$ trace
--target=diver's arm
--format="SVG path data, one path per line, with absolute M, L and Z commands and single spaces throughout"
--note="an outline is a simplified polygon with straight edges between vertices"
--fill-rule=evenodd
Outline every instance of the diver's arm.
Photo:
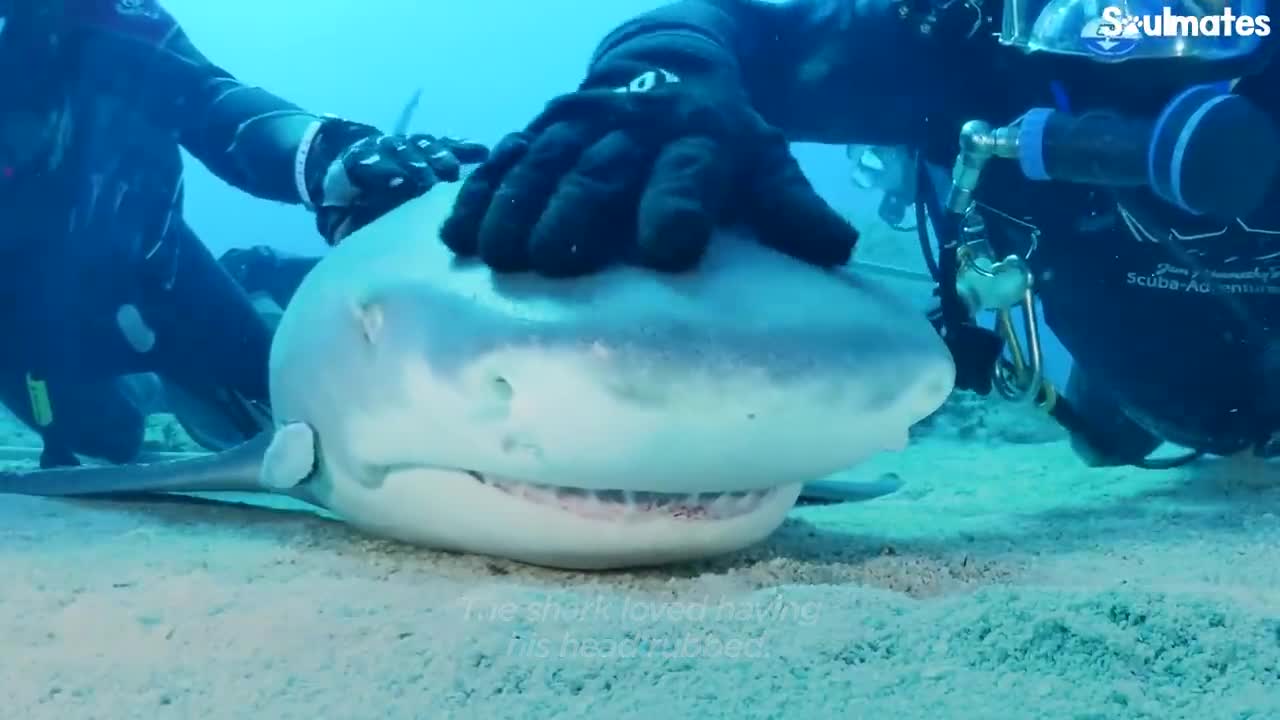
M 304 175 L 309 154 L 316 155 L 316 136 L 323 123 L 320 117 L 264 90 L 244 84 L 223 69 L 213 64 L 196 48 L 172 16 L 152 0 L 143 0 L 127 9 L 113 0 L 89 0 L 81 23 L 91 60 L 110 66 L 126 102 L 141 102 L 161 127 L 175 131 L 180 143 L 222 180 L 254 196 L 292 204 L 310 204 Z
M 965 60 L 953 53 L 941 60 L 942 46 L 921 34 L 915 21 L 900 14 L 899 9 L 910 4 L 885 0 L 681 0 L 632 19 L 607 36 L 598 48 L 592 65 L 619 57 L 641 59 L 679 74 L 682 63 L 697 62 L 711 49 L 725 52 L 740 70 L 742 81 L 759 113 L 795 141 L 889 145 L 909 143 L 916 139 L 933 97 L 940 95 L 943 70 Z

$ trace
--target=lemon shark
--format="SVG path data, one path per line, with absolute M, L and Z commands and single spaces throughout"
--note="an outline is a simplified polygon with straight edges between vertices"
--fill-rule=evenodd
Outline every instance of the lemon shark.
M 781 524 L 805 483 L 851 467 L 878 452 L 905 448 L 910 427 L 939 408 L 954 386 L 952 357 L 922 313 L 888 288 L 857 274 L 821 270 L 759 245 L 745 229 L 719 228 L 698 271 L 674 276 L 623 265 L 586 278 L 549 279 L 523 274 L 494 274 L 479 263 L 455 258 L 437 237 L 459 185 L 441 184 L 342 241 L 307 275 L 281 318 L 269 359 L 274 428 L 243 445 L 199 457 L 148 464 L 0 473 L 0 492 L 54 496 L 226 491 L 276 493 L 316 505 L 361 531 L 434 549 L 488 555 L 557 568 L 604 569 L 688 561 L 731 552 L 761 541 Z

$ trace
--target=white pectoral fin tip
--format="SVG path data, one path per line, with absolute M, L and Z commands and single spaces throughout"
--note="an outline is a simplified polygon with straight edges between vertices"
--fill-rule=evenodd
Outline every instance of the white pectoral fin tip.
M 316 446 L 314 430 L 305 423 L 297 422 L 284 425 L 276 430 L 264 455 L 260 476 L 261 485 L 269 489 L 279 491 L 292 489 L 309 477 L 314 470 L 316 462 Z

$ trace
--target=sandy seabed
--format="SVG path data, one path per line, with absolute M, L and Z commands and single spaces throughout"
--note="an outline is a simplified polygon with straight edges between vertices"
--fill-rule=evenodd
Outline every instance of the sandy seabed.
M 1083 469 L 1062 440 L 1021 445 L 938 433 L 856 470 L 859 479 L 897 473 L 906 486 L 894 495 L 854 505 L 801 507 L 768 543 L 736 556 L 696 567 L 608 574 L 561 573 L 483 558 L 437 554 L 368 539 L 333 521 L 293 508 L 169 501 L 143 504 L 4 497 L 0 507 L 0 638 L 0 717 L 28 720 L 222 719 L 333 720 L 601 718 L 860 718 L 999 719 L 1280 718 L 1280 470 L 1232 458 L 1169 472 Z

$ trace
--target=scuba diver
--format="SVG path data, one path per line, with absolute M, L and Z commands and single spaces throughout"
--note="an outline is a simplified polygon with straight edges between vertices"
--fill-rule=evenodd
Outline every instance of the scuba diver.
M 789 159 L 789 141 L 909 148 L 916 161 L 920 236 L 936 231 L 937 325 L 957 361 L 958 387 L 1038 403 L 1070 429 L 1077 452 L 1091 465 L 1164 466 L 1148 456 L 1164 440 L 1206 454 L 1275 453 L 1274 433 L 1280 426 L 1280 361 L 1272 329 L 1280 322 L 1280 202 L 1277 179 L 1280 82 L 1264 0 L 1225 4 L 1206 0 L 1115 0 L 1114 18 L 1093 0 L 743 0 L 682 0 L 640 15 L 615 29 L 600 44 L 578 89 L 552 100 L 530 125 L 497 143 L 489 160 L 463 184 L 455 210 L 442 229 L 442 240 L 458 255 L 477 257 L 498 271 L 534 271 L 550 276 L 582 275 L 620 261 L 672 272 L 694 269 L 715 223 L 746 222 L 767 245 L 822 267 L 848 262 L 858 233 L 835 223 Z M 1074 358 L 1073 374 L 1062 397 L 1043 379 L 1034 294 L 1050 327 Z M 636 235 L 617 240 L 617 217 L 636 218 Z M 974 322 L 987 309 L 998 313 L 996 331 Z
M 149 371 L 230 419 L 245 438 L 257 432 L 268 413 L 267 362 L 271 331 L 243 291 L 183 221 L 182 147 L 222 179 L 252 196 L 312 209 L 319 231 L 330 244 L 440 181 L 458 180 L 460 165 L 485 158 L 486 147 L 427 135 L 388 135 L 371 126 L 306 111 L 259 88 L 245 85 L 199 53 L 173 18 L 153 0 L 0 0 L 0 309 L 0 330 L 6 339 L 0 355 L 0 400 L 43 439 L 42 467 L 77 464 L 77 453 L 119 462 L 131 460 L 140 449 L 144 420 L 119 377 Z

